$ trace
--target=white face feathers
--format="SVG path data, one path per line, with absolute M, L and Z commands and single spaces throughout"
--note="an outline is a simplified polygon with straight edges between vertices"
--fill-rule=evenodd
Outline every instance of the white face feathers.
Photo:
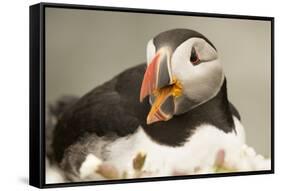
M 174 77 L 178 79 L 182 83 L 185 96 L 193 101 L 198 102 L 203 102 L 208 100 L 215 96 L 219 91 L 224 79 L 223 69 L 218 57 L 217 51 L 208 43 L 204 39 L 198 38 L 190 38 L 175 49 L 171 59 L 172 66 L 171 66 Z
M 169 46 L 165 47 L 158 47 L 156 48 L 153 42 L 153 39 L 148 42 L 147 47 L 147 63 L 149 64 L 155 56 L 160 49 L 167 49 L 170 54 L 169 56 L 170 60 L 169 62 L 170 66 L 168 67 L 173 78 L 177 80 L 181 83 L 182 87 L 182 96 L 176 99 L 175 108 L 176 109 L 175 113 L 181 113 L 187 110 L 181 108 L 185 106 L 182 105 L 188 98 L 189 102 L 197 103 L 191 106 L 193 108 L 209 100 L 215 96 L 219 91 L 223 83 L 224 79 L 224 75 L 222 65 L 219 60 L 217 51 L 215 49 L 212 45 L 202 38 L 194 37 L 188 39 L 182 43 L 172 51 Z
M 147 60 L 147 64 L 149 64 L 155 55 L 156 53 L 156 48 L 153 43 L 153 39 L 151 39 L 147 44 L 146 54 Z

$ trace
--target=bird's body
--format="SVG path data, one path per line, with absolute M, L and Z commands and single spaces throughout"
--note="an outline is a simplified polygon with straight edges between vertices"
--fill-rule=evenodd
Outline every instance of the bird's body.
M 145 152 L 146 158 L 143 168 L 147 176 L 167 176 L 179 173 L 193 173 L 202 167 L 213 165 L 217 153 L 221 150 L 226 151 L 226 160 L 231 161 L 230 155 L 227 155 L 227 150 L 234 150 L 244 144 L 244 133 L 239 114 L 232 104 L 228 101 L 227 94 L 226 80 L 223 75 L 222 82 L 216 80 L 209 85 L 214 88 L 214 93 L 202 91 L 202 95 L 213 95 L 200 101 L 198 95 L 193 103 L 191 97 L 178 101 L 175 96 L 173 107 L 169 104 L 159 109 L 165 117 L 166 111 L 170 112 L 170 108 L 175 108 L 172 113 L 167 114 L 169 118 L 160 120 L 161 116 L 156 119 L 147 117 L 151 112 L 153 101 L 147 97 L 140 102 L 139 92 L 146 93 L 147 89 L 143 89 L 145 78 L 148 69 L 145 63 L 124 71 L 109 81 L 91 91 L 81 98 L 61 115 L 55 130 L 53 143 L 54 157 L 70 180 L 91 180 L 101 178 L 93 171 L 97 158 L 116 167 L 120 173 L 125 173 L 131 178 L 134 171 L 132 161 L 139 152 Z M 214 84 L 219 87 L 216 91 Z M 179 105 L 184 106 L 179 109 Z
M 149 111 L 150 106 L 147 98 L 144 103 L 138 102 L 140 87 L 143 75 L 147 65 L 143 64 L 125 71 L 111 80 L 100 86 L 84 96 L 65 112 L 58 124 L 54 134 L 55 135 L 53 144 L 56 158 L 58 162 L 74 164 L 73 168 L 66 165 L 65 169 L 75 172 L 79 178 L 79 170 L 82 164 L 90 153 L 103 160 L 112 164 L 122 171 L 129 172 L 133 170 L 132 161 L 138 152 L 144 151 L 147 155 L 146 166 L 145 168 L 160 175 L 168 175 L 174 171 L 182 171 L 186 170 L 190 172 L 198 166 L 202 166 L 202 160 L 205 165 L 210 164 L 215 161 L 204 161 L 204 159 L 215 159 L 209 155 L 215 155 L 220 149 L 224 149 L 224 147 L 235 146 L 232 142 L 236 142 L 241 145 L 244 141 L 243 129 L 238 119 L 240 118 L 238 113 L 232 105 L 229 105 L 226 94 L 226 89 L 222 89 L 221 91 L 215 98 L 191 111 L 165 122 L 161 122 L 147 126 L 146 121 L 146 116 Z M 65 157 L 63 162 L 63 153 L 70 153 L 71 158 Z M 129 81 L 133 75 L 135 81 Z M 73 160 L 73 155 L 78 157 Z M 223 136 L 226 132 L 229 136 Z

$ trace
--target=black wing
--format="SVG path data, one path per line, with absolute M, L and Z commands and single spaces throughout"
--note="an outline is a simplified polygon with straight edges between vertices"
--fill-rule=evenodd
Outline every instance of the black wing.
M 54 132 L 53 146 L 55 158 L 57 161 L 61 161 L 65 149 L 69 146 L 85 136 L 93 134 L 100 136 L 114 135 L 121 136 L 125 136 L 135 132 L 139 125 L 140 124 L 138 120 L 133 114 L 134 111 L 142 112 L 143 107 L 139 101 L 139 95 L 142 79 L 146 68 L 145 64 L 143 64 L 127 70 L 116 77 L 91 91 L 80 99 L 61 116 Z M 144 110 L 144 117 L 146 112 Z
M 53 138 L 53 134 L 56 124 L 56 122 L 59 118 L 63 112 L 67 111 L 69 107 L 71 107 L 74 103 L 80 99 L 76 96 L 68 95 L 67 96 L 63 96 L 60 98 L 55 102 L 47 106 L 45 112 L 45 123 L 46 121 L 45 129 L 45 133 L 46 137 L 45 142 L 46 154 L 50 161 L 51 163 L 53 159 L 53 150 L 52 146 Z

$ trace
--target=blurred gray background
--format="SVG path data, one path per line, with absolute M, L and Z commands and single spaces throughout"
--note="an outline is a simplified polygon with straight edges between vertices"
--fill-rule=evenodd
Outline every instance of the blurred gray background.
M 242 121 L 246 131 L 247 143 L 255 148 L 257 152 L 266 156 L 270 156 L 270 127 L 271 112 L 270 108 L 271 84 L 270 80 L 271 46 L 271 33 L 269 21 L 261 21 L 196 17 L 130 13 L 69 9 L 46 8 L 46 99 L 48 103 L 55 100 L 63 95 L 70 94 L 81 96 L 129 67 L 142 63 L 146 60 L 146 43 L 154 36 L 163 31 L 174 28 L 187 28 L 195 30 L 206 36 L 218 49 L 221 61 L 223 63 L 228 83 L 229 99 L 238 109 L 242 117 Z

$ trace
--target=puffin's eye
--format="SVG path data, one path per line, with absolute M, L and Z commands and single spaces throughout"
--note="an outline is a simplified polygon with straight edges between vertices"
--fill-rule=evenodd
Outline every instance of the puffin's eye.
M 197 65 L 200 61 L 200 60 L 196 51 L 194 47 L 193 47 L 191 52 L 190 61 L 193 65 Z

